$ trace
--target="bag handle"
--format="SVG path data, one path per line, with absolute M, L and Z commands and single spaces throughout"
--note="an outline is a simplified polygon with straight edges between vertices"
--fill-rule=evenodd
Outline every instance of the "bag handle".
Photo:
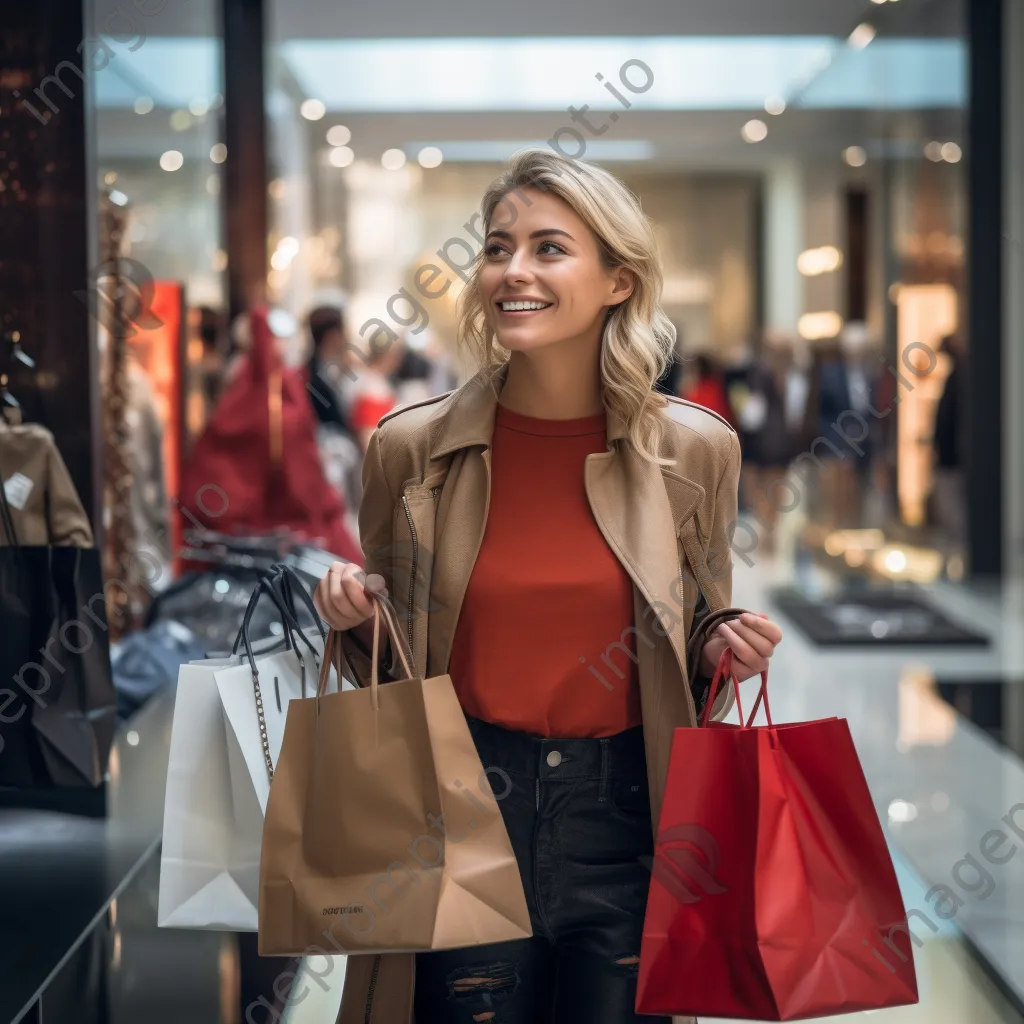
M 274 568 L 278 570 L 276 583 L 289 611 L 294 619 L 298 622 L 298 615 L 295 598 L 296 594 L 309 613 L 320 634 L 322 640 L 326 641 L 327 630 L 317 610 L 310 592 L 295 569 L 286 564 L 280 563 Z
M 381 629 L 382 624 L 407 678 L 414 679 L 413 658 L 398 623 L 397 616 L 389 598 L 368 590 L 367 595 L 372 599 L 374 623 L 371 670 L 372 707 L 376 711 L 379 707 L 378 689 L 379 685 L 378 663 L 380 655 Z M 326 692 L 331 666 L 336 660 L 340 662 L 340 641 L 338 631 L 331 628 L 325 646 L 325 654 L 321 667 L 316 696 L 318 701 Z M 341 670 L 339 663 L 336 667 L 340 682 Z
M 750 729 L 763 700 L 768 727 L 773 726 L 768 697 L 768 675 L 766 670 L 761 673 L 761 684 L 758 695 L 749 719 L 745 722 L 741 703 L 739 682 L 733 671 L 733 651 L 727 647 L 723 652 L 717 665 L 701 721 L 701 727 L 706 727 L 716 698 L 720 682 L 724 679 L 732 682 L 741 728 Z
M 304 695 L 305 687 L 305 663 L 293 636 L 300 636 L 317 659 L 318 653 L 292 615 L 274 585 L 275 576 L 261 578 L 251 597 L 242 626 L 241 635 L 245 653 L 250 665 L 261 743 L 269 781 L 274 782 L 274 767 L 271 754 L 260 680 L 249 634 L 249 626 L 261 593 L 267 593 L 277 606 L 282 618 L 289 650 L 294 650 L 299 660 L 303 679 L 302 688 Z

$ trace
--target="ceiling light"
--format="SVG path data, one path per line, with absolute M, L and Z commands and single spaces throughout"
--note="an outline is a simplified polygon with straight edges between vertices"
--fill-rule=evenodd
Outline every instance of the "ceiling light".
M 201 99 L 192 99 L 189 104 L 189 109 L 192 114 L 197 117 L 202 117 L 209 111 L 209 104 L 205 101 Z
M 354 152 L 349 146 L 339 146 L 332 149 L 329 154 L 328 159 L 331 165 L 335 167 L 342 168 L 350 166 L 354 159 Z
M 924 154 L 930 161 L 937 162 L 941 162 L 943 158 L 942 153 L 942 144 L 936 141 L 931 141 L 924 146 Z
M 162 169 L 169 172 L 176 171 L 182 167 L 184 161 L 182 153 L 176 150 L 171 150 L 163 153 L 160 158 L 159 162 Z
M 863 49 L 868 46 L 875 37 L 876 33 L 875 27 L 867 22 L 861 22 L 851 33 L 847 41 L 850 46 L 856 49 Z
M 799 318 L 798 325 L 798 332 L 803 339 L 810 340 L 821 340 L 837 336 L 842 328 L 843 320 L 839 313 L 834 311 L 826 311 L 824 312 L 806 313 Z
M 209 156 L 212 162 L 219 164 L 223 163 L 226 159 L 227 153 L 227 148 L 225 144 L 221 143 L 216 143 L 211 148 Z
M 300 112 L 303 118 L 313 121 L 320 120 L 325 116 L 326 110 L 324 103 L 317 99 L 307 99 L 300 105 Z
M 192 116 L 187 110 L 175 110 L 170 117 L 170 125 L 173 131 L 179 132 L 187 130 L 192 124 Z
M 780 96 L 770 96 L 765 100 L 764 108 L 768 114 L 777 116 L 782 114 L 786 108 L 786 103 Z
M 762 121 L 758 119 L 752 119 L 745 124 L 741 130 L 742 139 L 749 143 L 757 143 L 764 140 L 767 136 L 768 132 L 767 125 Z
M 960 161 L 962 157 L 962 151 L 959 145 L 953 142 L 947 142 L 941 146 L 941 156 L 944 161 L 951 163 L 956 163 Z
M 850 146 L 843 151 L 843 159 L 850 167 L 861 167 L 867 162 L 867 154 L 863 147 L 857 146 Z
M 351 133 L 350 129 L 343 125 L 334 125 L 326 132 L 326 139 L 329 145 L 333 147 L 339 147 L 346 146 L 351 139 Z
M 440 148 L 432 146 L 428 146 L 419 151 L 418 157 L 418 161 L 422 167 L 429 169 L 438 167 L 443 161 L 443 154 Z
M 888 2 L 888 0 L 871 0 L 872 3 L 879 4 L 879 5 Z
M 798 271 L 805 276 L 816 276 L 834 271 L 842 265 L 842 254 L 839 249 L 834 246 L 826 246 L 818 248 L 809 249 L 800 253 L 797 260 Z
M 113 171 L 108 171 L 104 176 L 104 183 L 109 186 L 112 186 L 117 180 L 117 173 Z
M 152 111 L 154 107 L 154 103 L 153 99 L 147 96 L 139 96 L 134 103 L 134 109 L 137 114 L 143 115 Z
M 393 148 L 387 150 L 382 154 L 381 161 L 382 166 L 388 170 L 397 170 L 403 167 L 406 162 L 406 155 L 401 149 Z

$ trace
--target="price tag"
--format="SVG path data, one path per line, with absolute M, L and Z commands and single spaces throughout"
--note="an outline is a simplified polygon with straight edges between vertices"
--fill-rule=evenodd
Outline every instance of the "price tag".
M 23 510 L 34 487 L 33 481 L 22 473 L 14 473 L 4 484 L 5 494 L 10 505 L 19 510 Z

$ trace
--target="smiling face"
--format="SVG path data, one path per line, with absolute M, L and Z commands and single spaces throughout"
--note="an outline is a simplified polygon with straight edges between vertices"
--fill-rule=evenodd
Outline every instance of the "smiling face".
M 563 343 L 599 343 L 607 309 L 624 301 L 632 291 L 632 278 L 626 270 L 605 267 L 597 238 L 584 221 L 563 200 L 550 193 L 532 188 L 509 194 L 495 210 L 485 244 L 478 286 L 486 317 L 500 345 L 511 351 L 526 351 Z M 510 224 L 509 206 L 515 209 L 515 220 Z

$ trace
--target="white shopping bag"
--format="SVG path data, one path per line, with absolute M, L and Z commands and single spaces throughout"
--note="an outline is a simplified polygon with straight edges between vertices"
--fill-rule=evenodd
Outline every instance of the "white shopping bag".
M 261 765 L 263 756 L 249 659 L 245 654 L 184 665 L 180 668 L 172 730 L 166 793 L 157 925 L 223 931 L 257 931 L 258 875 L 265 795 L 260 800 L 248 766 L 258 751 Z M 294 679 L 295 696 L 301 689 L 300 658 L 276 643 L 265 653 L 254 655 L 259 674 L 276 670 L 281 681 Z M 233 683 L 225 686 L 237 724 L 229 724 L 230 716 L 222 702 L 219 673 L 237 669 L 247 681 L 255 733 L 248 734 L 245 700 Z M 317 658 L 300 642 L 308 679 L 316 686 Z M 317 650 L 322 651 L 320 634 L 315 628 L 303 631 Z M 276 696 L 271 676 L 269 700 L 276 715 Z M 274 759 L 280 747 L 281 736 L 276 734 L 271 747 Z

